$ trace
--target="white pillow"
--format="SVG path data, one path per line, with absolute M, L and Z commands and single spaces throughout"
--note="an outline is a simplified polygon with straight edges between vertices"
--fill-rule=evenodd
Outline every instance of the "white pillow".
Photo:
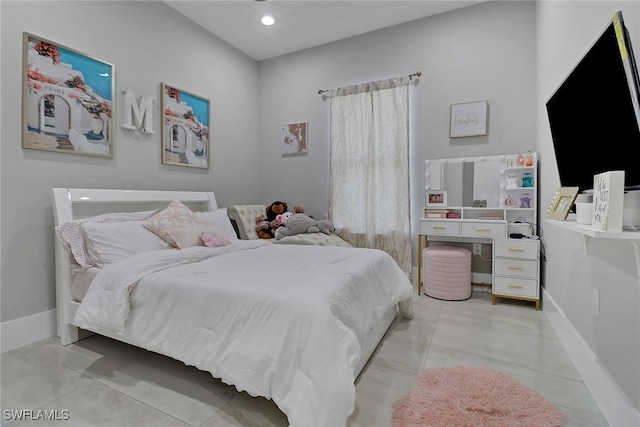
M 66 222 L 56 227 L 55 229 L 61 241 L 68 251 L 71 265 L 77 265 L 85 269 L 92 266 L 91 262 L 87 258 L 84 246 L 84 240 L 80 232 L 80 225 L 83 223 L 111 223 L 129 221 L 138 221 L 146 219 L 155 214 L 157 210 L 150 211 L 110 213 L 88 218 Z
M 173 240 L 178 248 L 182 249 L 194 246 L 206 246 L 201 236 L 202 233 L 207 232 L 221 234 L 215 225 L 206 225 L 204 226 L 188 227 L 164 229 L 162 235 L 166 235 Z
M 129 221 L 114 223 L 84 223 L 79 227 L 85 242 L 86 251 L 90 261 L 96 266 L 101 267 L 139 253 L 156 250 L 167 249 L 171 247 L 167 242 L 143 226 L 144 221 Z
M 207 212 L 196 212 L 195 215 L 200 219 L 204 221 L 208 224 L 215 226 L 219 231 L 222 234 L 231 241 L 235 241 L 239 239 L 238 238 L 231 222 L 230 218 L 228 216 L 226 208 L 221 208 L 216 210 Z

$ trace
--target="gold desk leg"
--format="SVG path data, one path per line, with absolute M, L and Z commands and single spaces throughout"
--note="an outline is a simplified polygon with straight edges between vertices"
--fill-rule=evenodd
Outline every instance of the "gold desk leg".
M 424 248 L 428 245 L 428 235 L 422 235 L 419 233 L 417 234 L 418 244 L 417 246 L 418 250 L 418 293 L 420 296 L 422 285 L 423 285 L 422 280 L 421 272 L 422 268 L 422 252 Z M 424 241 L 424 246 L 423 244 Z
M 422 283 L 421 275 L 422 261 L 422 237 L 420 233 L 418 233 L 417 236 L 418 242 L 417 240 L 418 258 L 418 295 L 422 294 L 421 293 Z

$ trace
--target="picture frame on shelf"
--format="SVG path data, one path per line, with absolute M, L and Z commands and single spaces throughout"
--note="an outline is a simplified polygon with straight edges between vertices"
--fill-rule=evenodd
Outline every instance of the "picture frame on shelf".
M 58 43 L 27 32 L 23 32 L 22 95 L 22 148 L 62 153 L 113 158 L 115 134 L 112 115 L 114 91 L 114 65 L 90 56 Z
M 161 138 L 162 160 L 163 164 L 184 166 L 207 169 L 209 168 L 210 140 L 209 142 L 210 103 L 208 99 L 166 83 L 161 82 L 161 105 L 162 115 Z
M 447 190 L 425 190 L 425 207 L 436 207 L 438 208 L 447 207 Z
M 464 103 L 452 104 L 450 114 L 450 138 L 477 136 L 483 136 L 487 135 L 488 101 L 477 101 Z
M 579 191 L 579 187 L 562 187 L 557 190 L 544 218 L 564 221 L 573 205 Z

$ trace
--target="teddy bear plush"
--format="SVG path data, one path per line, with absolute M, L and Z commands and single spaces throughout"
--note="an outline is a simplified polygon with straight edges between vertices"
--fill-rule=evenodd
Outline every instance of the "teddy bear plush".
M 333 223 L 328 220 L 316 220 L 308 216 L 301 213 L 297 213 L 287 217 L 282 217 L 284 222 L 275 232 L 275 239 L 278 240 L 284 237 L 302 233 L 316 233 L 321 232 L 325 234 L 331 234 L 335 229 Z
M 266 218 L 269 222 L 276 220 L 277 215 L 283 214 L 288 211 L 288 206 L 286 202 L 279 201 L 275 201 L 266 207 Z M 304 212 L 303 208 L 299 206 L 294 206 L 294 213 L 302 213 Z
M 264 239 L 270 239 L 274 237 L 275 230 L 272 228 L 272 224 L 268 221 L 264 215 L 259 215 L 261 216 L 256 217 L 256 225 L 255 230 L 257 233 L 259 238 Z
M 256 225 L 255 229 L 260 239 L 270 239 L 274 237 L 277 229 L 282 226 L 282 222 L 278 220 L 278 216 L 287 213 L 292 215 L 293 213 L 287 211 L 288 207 L 287 202 L 277 201 L 266 207 L 265 211 L 265 215 L 258 215 L 255 219 Z M 299 213 L 303 213 L 303 208 L 299 206 L 294 206 L 294 212 Z

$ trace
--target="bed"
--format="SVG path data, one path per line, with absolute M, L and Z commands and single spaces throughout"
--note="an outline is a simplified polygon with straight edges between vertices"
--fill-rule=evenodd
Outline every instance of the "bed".
M 233 205 L 228 208 L 228 214 L 233 223 L 240 239 L 251 240 L 259 238 L 255 228 L 255 218 L 260 215 L 264 215 L 266 210 L 266 205 L 258 204 L 252 205 Z M 284 244 L 313 245 L 347 247 L 353 246 L 334 233 L 329 235 L 322 233 L 304 233 L 285 237 L 278 240 L 272 239 L 273 243 Z
M 218 208 L 214 194 L 208 192 L 158 191 L 52 188 L 56 234 L 56 279 L 58 334 L 63 345 L 71 344 L 89 334 L 96 333 L 174 358 L 211 374 L 241 391 L 273 400 L 286 415 L 291 426 L 336 426 L 345 424 L 355 405 L 355 380 L 396 316 L 412 317 L 413 290 L 409 280 L 389 255 L 379 250 L 332 246 L 275 244 L 267 240 L 240 240 L 235 235 L 226 210 Z M 171 245 L 152 239 L 149 224 L 158 226 L 172 206 L 178 206 L 207 225 L 195 227 L 170 228 Z M 80 268 L 69 241 L 59 230 L 82 230 L 82 242 L 85 256 L 93 265 L 89 268 Z M 91 270 L 95 271 L 85 294 L 77 299 L 76 279 Z M 134 238 L 135 242 L 113 251 L 113 244 Z M 198 229 L 201 244 L 192 244 L 194 228 Z

